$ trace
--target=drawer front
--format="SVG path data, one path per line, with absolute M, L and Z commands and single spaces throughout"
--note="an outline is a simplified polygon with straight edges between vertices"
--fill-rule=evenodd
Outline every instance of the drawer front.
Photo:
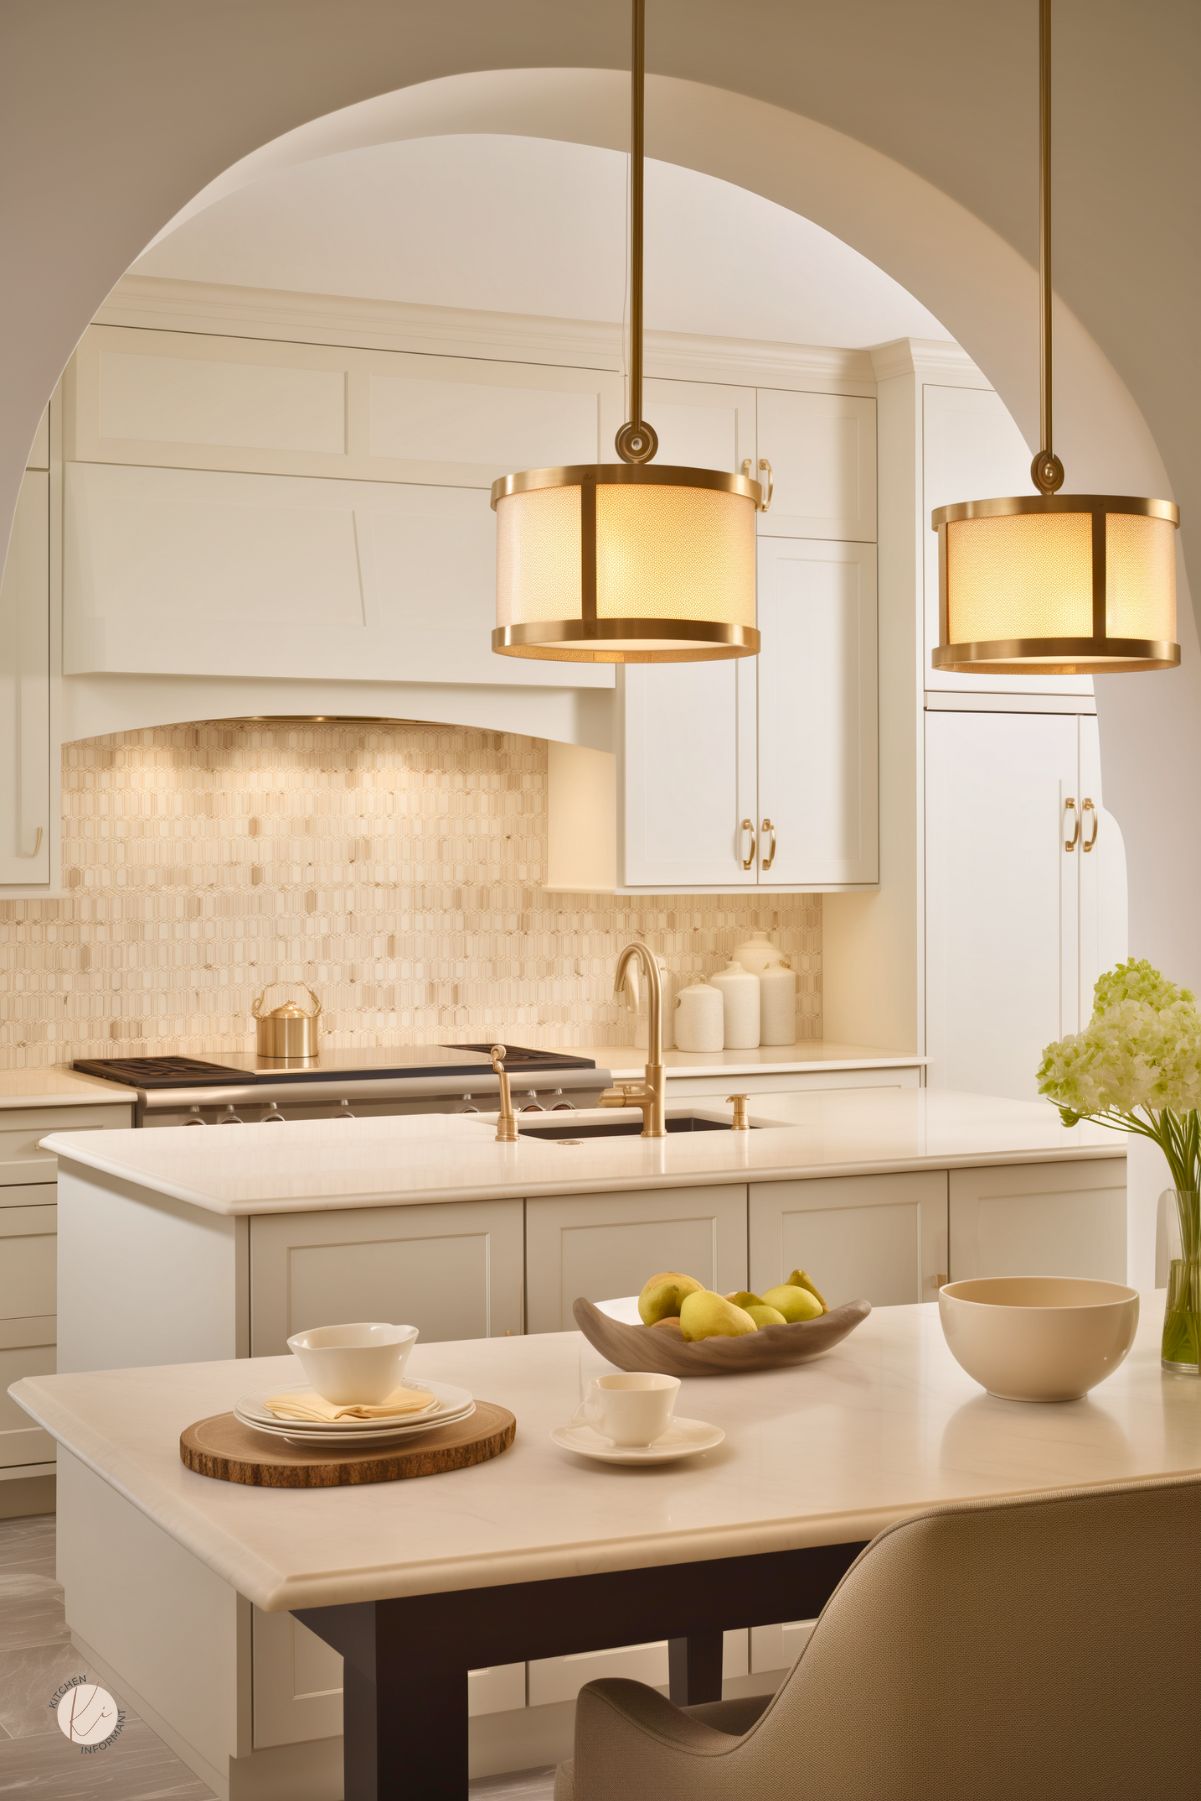
M 55 1322 L 52 1315 L 18 1322 L 21 1331 L 0 1327 L 0 1396 L 0 1470 L 51 1461 L 55 1453 L 54 1441 L 8 1396 L 7 1389 L 13 1383 L 27 1377 L 54 1373 L 56 1365 Z
M 58 1109 L 0 1110 L 0 1186 L 12 1186 L 55 1181 L 58 1162 L 53 1154 L 41 1149 L 39 1141 L 51 1133 L 126 1127 L 132 1124 L 132 1108 L 114 1105 Z
M 56 1311 L 56 1205 L 42 1205 L 0 1209 L 0 1343 L 6 1342 L 4 1322 L 36 1316 L 54 1315 Z

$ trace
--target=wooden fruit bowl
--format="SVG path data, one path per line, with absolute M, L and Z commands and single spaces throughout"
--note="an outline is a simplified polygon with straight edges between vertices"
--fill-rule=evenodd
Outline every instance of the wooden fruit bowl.
M 809 1360 L 832 1348 L 854 1330 L 871 1312 L 870 1302 L 862 1299 L 849 1302 L 813 1320 L 765 1327 L 754 1333 L 736 1337 L 716 1337 L 689 1344 L 675 1334 L 620 1322 L 601 1312 L 590 1300 L 580 1297 L 572 1306 L 577 1326 L 598 1352 L 620 1369 L 699 1377 L 744 1373 L 780 1368 Z

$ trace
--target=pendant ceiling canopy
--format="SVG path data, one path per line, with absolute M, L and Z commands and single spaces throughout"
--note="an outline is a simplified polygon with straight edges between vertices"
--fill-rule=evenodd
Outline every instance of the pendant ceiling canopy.
M 760 643 L 756 622 L 756 513 L 763 505 L 763 489 L 748 474 L 653 464 L 658 438 L 642 414 L 645 25 L 645 0 L 632 0 L 633 22 L 630 222 L 630 418 L 616 434 L 617 463 L 534 469 L 502 477 L 491 488 L 497 520 L 497 622 L 491 645 L 498 654 L 565 661 L 616 662 L 696 661 L 756 654 Z
M 1181 660 L 1176 635 L 1176 534 L 1180 513 L 1171 501 L 1123 496 L 1063 494 L 1064 469 L 1052 446 L 1051 120 L 1051 0 L 1040 0 L 1039 37 L 1040 123 L 1040 178 L 1041 446 L 1030 467 L 1036 494 L 963 502 L 935 509 L 931 522 L 939 537 L 940 641 L 931 659 L 936 668 L 967 673 L 1096 674 L 1174 667 Z

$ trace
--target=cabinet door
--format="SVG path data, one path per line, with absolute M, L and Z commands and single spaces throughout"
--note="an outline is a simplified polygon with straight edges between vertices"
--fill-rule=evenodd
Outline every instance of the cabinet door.
M 874 546 L 772 538 L 759 546 L 759 613 L 763 650 L 756 662 L 758 714 L 759 883 L 785 887 L 872 883 L 878 880 L 878 740 L 876 562 Z
M 750 1284 L 755 1293 L 785 1281 L 793 1268 L 802 1267 L 811 1274 L 832 1306 L 863 1297 L 875 1306 L 933 1300 L 947 1268 L 947 1189 L 945 1172 L 935 1171 L 876 1177 L 822 1178 L 753 1184 L 750 1189 Z
M 50 879 L 51 792 L 50 715 L 49 474 L 29 471 L 23 478 L 0 584 L 0 885 L 48 884 Z
M 522 1205 L 519 1200 L 254 1217 L 251 1222 L 251 1355 L 282 1354 L 288 1335 L 317 1320 L 364 1318 L 403 1320 L 419 1325 L 424 1341 L 503 1335 L 522 1330 Z M 253 1733 L 256 1748 L 337 1735 L 342 1721 L 341 1658 L 289 1616 L 254 1610 L 252 1616 L 254 1688 Z M 472 1673 L 468 1694 L 473 1713 L 522 1707 L 525 1695 L 524 1666 L 512 1665 Z
M 745 459 L 755 458 L 755 390 L 711 383 L 656 379 L 644 384 L 644 414 L 659 436 L 656 462 L 739 472 Z
M 1122 1157 L 1057 1164 L 1033 1164 L 950 1171 L 950 1275 L 953 1280 L 982 1276 L 1042 1275 L 1084 1277 L 1117 1282 L 1126 1281 L 1126 1161 Z
M 876 538 L 876 403 L 870 398 L 760 388 L 757 397 L 757 455 L 770 460 L 775 488 L 769 510 L 759 516 L 759 535 L 844 540 L 871 541 Z
M 425 1342 L 505 1335 L 522 1331 L 522 1205 L 519 1200 L 256 1216 L 251 1219 L 251 1355 L 285 1354 L 288 1336 L 316 1322 L 334 1319 L 388 1319 L 416 1324 Z
M 528 1328 L 531 1332 L 574 1330 L 572 1304 L 580 1295 L 596 1301 L 638 1293 L 649 1274 L 671 1268 L 691 1274 L 708 1287 L 725 1292 L 744 1286 L 746 1278 L 746 1224 L 747 1192 L 744 1186 L 717 1185 L 539 1197 L 526 1202 L 526 1269 Z
M 29 1415 L 10 1398 L 7 1391 L 11 1384 L 28 1376 L 53 1374 L 56 1368 L 55 1317 L 49 1314 L 0 1321 L 0 1470 L 17 1469 L 21 1466 L 52 1462 L 56 1456 L 55 1443 L 50 1434 L 34 1424 Z
M 1082 1028 L 1091 1016 L 1095 985 L 1099 976 L 1129 955 L 1128 888 L 1125 847 L 1119 822 L 1103 805 L 1098 720 L 1093 716 L 1081 716 L 1078 722 L 1082 824 L 1079 869 L 1079 1017 Z
M 488 489 L 498 475 L 533 466 L 587 463 L 608 459 L 619 418 L 622 385 L 617 374 L 591 369 L 102 326 L 89 329 L 71 363 L 67 385 L 66 453 L 69 461 L 367 479 Z
M 1085 676 L 1021 676 L 1005 674 L 959 674 L 934 670 L 929 659 L 939 639 L 938 535 L 929 527 L 932 509 L 959 501 L 1030 493 L 1030 449 L 998 396 L 993 390 L 928 384 L 923 386 L 923 486 L 918 525 L 924 549 L 925 653 L 923 660 L 926 689 L 972 693 L 984 692 L 1092 694 L 1092 678 Z
M 1076 1027 L 1079 1014 L 1078 901 L 1081 858 L 1077 831 L 1079 791 L 1076 719 L 1070 715 L 929 712 L 926 716 L 926 978 L 928 1086 L 1035 1099 L 1037 1069 L 1044 1045 Z
M 627 887 L 753 887 L 757 877 L 751 852 L 756 814 L 755 676 L 752 658 L 717 662 L 628 666 L 620 674 L 620 802 L 618 832 L 622 855 L 620 880 Z
M 575 1702 L 580 1688 L 587 1682 L 603 1678 L 619 1677 L 641 1682 L 666 1694 L 668 1686 L 668 1653 L 667 1640 L 558 1658 L 533 1660 L 528 1667 L 528 1702 L 531 1707 L 565 1701 Z M 748 1635 L 744 1629 L 724 1633 L 723 1656 L 723 1679 L 728 1680 L 748 1674 Z
M 64 597 L 67 668 L 74 674 L 96 672 L 494 684 L 612 687 L 614 671 L 609 666 L 546 664 L 496 657 L 489 646 L 495 618 L 495 523 L 486 493 L 467 488 L 174 469 L 75 464 L 67 468 Z

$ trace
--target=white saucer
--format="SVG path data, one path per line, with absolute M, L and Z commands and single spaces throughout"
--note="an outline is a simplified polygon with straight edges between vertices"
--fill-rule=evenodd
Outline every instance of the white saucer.
M 654 1465 L 682 1459 L 714 1448 L 725 1440 L 724 1430 L 707 1422 L 677 1416 L 663 1436 L 647 1446 L 618 1446 L 587 1425 L 568 1425 L 553 1429 L 550 1436 L 561 1448 L 598 1461 L 626 1465 Z

